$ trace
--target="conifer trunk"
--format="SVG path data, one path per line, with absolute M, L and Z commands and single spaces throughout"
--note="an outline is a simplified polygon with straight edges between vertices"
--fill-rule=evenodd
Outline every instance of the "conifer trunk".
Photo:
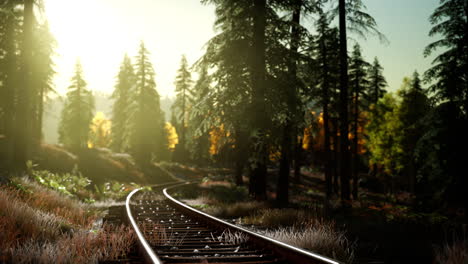
M 340 48 L 339 55 L 340 53 L 340 107 L 339 105 L 340 113 L 340 171 L 341 193 L 341 198 L 342 202 L 349 201 L 350 199 L 350 162 L 349 143 L 348 134 L 349 130 L 348 125 L 349 124 L 348 117 L 348 73 L 347 50 L 346 16 L 345 0 L 339 0 L 339 26 Z
M 256 200 L 266 200 L 266 177 L 267 171 L 266 164 L 268 156 L 266 141 L 266 125 L 267 120 L 265 102 L 265 83 L 266 73 L 265 50 L 266 7 L 266 0 L 254 0 L 253 34 L 251 76 L 252 74 L 252 98 L 253 120 L 252 127 L 256 135 L 252 136 L 251 145 L 253 147 L 252 154 L 252 162 L 250 170 L 250 191 Z
M 17 59 L 15 49 L 14 37 L 15 29 L 15 20 L 13 14 L 8 14 L 5 26 L 6 26 L 5 45 L 6 50 L 5 59 L 5 68 L 7 71 L 4 87 L 5 103 L 4 115 L 5 125 L 4 123 L 5 131 L 5 149 L 3 150 L 5 155 L 7 168 L 12 171 L 13 167 L 13 162 L 15 155 L 15 125 L 16 107 L 15 102 L 16 96 L 15 94 L 17 86 Z
M 283 136 L 281 149 L 281 153 L 279 175 L 277 186 L 277 202 L 281 205 L 286 205 L 289 201 L 289 179 L 291 159 L 292 140 L 291 139 L 295 131 L 295 123 L 297 102 L 296 97 L 296 87 L 297 69 L 296 60 L 291 56 L 290 61 L 289 75 L 292 81 L 290 89 L 287 90 L 288 110 L 288 116 L 285 124 L 283 128 Z M 291 40 L 290 52 L 293 57 L 297 53 L 299 42 L 299 29 L 301 5 L 300 1 L 299 4 L 294 8 L 292 19 Z
M 322 70 L 323 78 L 322 96 L 323 98 L 323 111 L 324 133 L 324 139 L 325 161 L 325 170 L 326 192 L 326 197 L 330 199 L 332 192 L 332 185 L 331 156 L 330 143 L 329 110 L 329 89 L 330 87 L 328 71 L 327 49 L 326 49 L 324 37 L 323 36 L 320 42 L 320 46 L 322 55 L 323 72 Z
M 18 88 L 17 109 L 17 119 L 15 123 L 16 127 L 15 156 L 15 167 L 20 171 L 24 171 L 26 168 L 26 162 L 30 157 L 31 135 L 32 124 L 31 93 L 32 90 L 31 85 L 31 70 L 32 48 L 33 12 L 33 0 L 25 0 L 24 3 L 23 40 L 21 51 L 21 66 L 22 80 L 21 84 Z
M 353 187 L 352 191 L 353 199 L 356 200 L 358 199 L 358 178 L 359 168 L 359 164 L 358 137 L 358 133 L 359 111 L 359 87 L 358 83 L 356 83 L 355 91 L 354 114 L 353 126 L 354 126 L 353 130 L 354 134 L 353 141 L 353 175 L 352 173 L 353 181 Z M 357 82 L 357 78 L 356 81 Z

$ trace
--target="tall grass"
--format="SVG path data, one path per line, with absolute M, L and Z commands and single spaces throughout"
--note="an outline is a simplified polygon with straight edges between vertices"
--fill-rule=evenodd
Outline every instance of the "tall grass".
M 315 213 L 309 211 L 292 209 L 264 209 L 250 216 L 243 218 L 243 224 L 249 224 L 256 225 L 268 228 L 267 230 L 257 231 L 263 234 L 274 239 L 297 247 L 306 249 L 350 264 L 354 258 L 354 250 L 356 245 L 348 240 L 344 232 L 339 230 L 336 226 L 335 222 L 323 219 Z
M 95 263 L 99 260 L 113 260 L 123 256 L 130 251 L 130 247 L 134 244 L 135 237 L 132 230 L 124 226 L 118 227 L 104 225 L 100 230 L 89 231 L 100 213 L 89 206 L 69 197 L 26 180 L 21 180 L 19 185 L 17 182 L 16 188 L 0 186 L 0 262 L 13 263 Z
M 278 229 L 263 231 L 264 235 L 285 243 L 291 245 L 309 250 L 322 255 L 348 263 L 353 263 L 355 243 L 351 243 L 346 237 L 344 232 L 336 231 L 333 223 L 328 222 L 323 222 L 318 225 L 318 221 L 315 225 L 311 225 L 300 227 L 295 226 L 293 227 L 283 227 Z
M 52 242 L 39 243 L 32 239 L 15 248 L 10 249 L 12 263 L 95 263 L 106 260 L 115 260 L 124 256 L 129 251 L 135 240 L 135 236 L 132 230 L 128 227 L 123 226 L 117 227 L 110 225 L 105 225 L 102 230 L 96 233 L 80 231 L 72 235 L 71 234 L 63 236 Z
M 464 239 L 455 240 L 455 242 L 451 244 L 446 243 L 442 248 L 436 250 L 436 255 L 434 263 L 441 264 L 464 264 L 468 263 L 468 239 L 465 234 Z

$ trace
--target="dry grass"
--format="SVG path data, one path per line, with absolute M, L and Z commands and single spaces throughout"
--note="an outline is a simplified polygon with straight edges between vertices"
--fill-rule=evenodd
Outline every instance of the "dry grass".
M 248 236 L 243 233 L 236 231 L 237 232 L 232 232 L 228 229 L 224 231 L 223 232 L 223 233 L 215 239 L 213 236 L 213 241 L 220 242 L 227 244 L 234 245 L 238 245 L 244 243 L 248 241 Z
M 464 264 L 468 263 L 468 239 L 465 237 L 463 240 L 456 241 L 452 244 L 446 244 L 440 249 L 436 251 L 436 255 L 434 263 L 441 264 Z
M 179 236 L 179 233 L 172 230 L 164 227 L 160 225 L 151 223 L 145 223 L 141 226 L 141 230 L 144 234 L 149 243 L 160 246 L 178 246 L 183 243 L 185 237 L 188 233 L 188 231 L 184 232 L 181 232 L 181 236 Z
M 91 210 L 90 206 L 79 201 L 44 187 L 35 182 L 33 182 L 25 178 L 15 179 L 24 186 L 28 188 L 31 192 L 26 193 L 23 198 L 28 205 L 39 210 L 50 213 L 68 220 L 70 224 L 89 228 L 98 216 L 96 211 Z
M 103 229 L 96 233 L 90 232 L 79 232 L 72 235 L 63 236 L 53 242 L 39 243 L 34 240 L 30 240 L 20 246 L 10 250 L 12 263 L 97 263 L 98 261 L 115 260 L 125 255 L 130 249 L 135 241 L 135 236 L 132 230 L 128 227 L 123 226 L 117 227 L 110 225 L 105 225 Z
M 350 264 L 354 258 L 354 253 L 355 243 L 351 243 L 346 237 L 344 232 L 338 230 L 334 222 L 325 220 L 317 216 L 316 214 L 309 211 L 292 209 L 266 209 L 258 212 L 251 216 L 243 218 L 243 224 L 250 224 L 269 228 L 268 230 L 259 232 L 274 239 L 297 247 L 306 249 Z
M 22 181 L 23 189 L 16 189 L 0 185 L 0 262 L 13 263 L 95 263 L 99 260 L 113 260 L 123 256 L 129 251 L 135 240 L 135 236 L 131 230 L 125 226 L 117 227 L 104 225 L 100 230 L 89 231 L 98 216 L 99 212 L 80 202 L 38 185 L 27 181 Z
M 354 252 L 355 244 L 350 242 L 345 236 L 344 232 L 336 231 L 336 229 L 333 222 L 316 221 L 316 223 L 300 227 L 297 226 L 293 227 L 284 227 L 274 230 L 268 230 L 264 232 L 264 235 L 293 246 L 306 249 L 317 253 L 326 256 L 348 263 L 352 263 L 354 256 Z

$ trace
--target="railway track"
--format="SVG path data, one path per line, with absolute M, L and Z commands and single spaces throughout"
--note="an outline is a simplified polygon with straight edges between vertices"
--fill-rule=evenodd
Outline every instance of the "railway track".
M 128 195 L 126 203 L 127 216 L 137 235 L 141 252 L 147 263 L 229 263 L 242 263 L 246 264 L 261 263 L 301 263 L 338 264 L 339 262 L 271 239 L 241 228 L 194 209 L 173 198 L 170 194 L 170 190 L 183 184 L 177 182 L 153 187 L 152 191 L 141 189 L 135 190 Z

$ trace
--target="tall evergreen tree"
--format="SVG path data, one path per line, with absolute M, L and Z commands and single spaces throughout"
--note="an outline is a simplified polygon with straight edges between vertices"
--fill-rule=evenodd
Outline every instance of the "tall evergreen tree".
M 280 167 L 277 188 L 277 202 L 281 205 L 286 205 L 289 201 L 289 183 L 290 165 L 292 158 L 292 148 L 295 144 L 294 140 L 291 140 L 295 137 L 296 127 L 296 117 L 298 113 L 297 108 L 298 104 L 297 91 L 298 82 L 297 69 L 297 54 L 301 38 L 300 31 L 300 26 L 301 10 L 303 6 L 303 1 L 301 0 L 291 2 L 292 15 L 291 22 L 290 49 L 289 74 L 290 79 L 289 84 L 290 85 L 286 91 L 286 100 L 287 112 L 285 124 L 283 126 L 283 131 L 281 147 Z
M 313 44 L 317 59 L 315 64 L 317 68 L 317 86 L 319 89 L 319 96 L 323 111 L 324 133 L 324 166 L 326 185 L 326 195 L 329 199 L 332 193 L 332 168 L 336 167 L 331 151 L 331 139 L 332 135 L 330 126 L 331 120 L 332 104 L 336 97 L 336 93 L 335 88 L 338 81 L 337 78 L 339 71 L 338 65 L 339 65 L 337 54 L 339 40 L 337 28 L 329 28 L 330 18 L 320 7 L 318 11 L 319 15 L 319 18 L 316 23 L 317 35 Z
M 204 127 L 215 128 L 223 126 L 232 136 L 235 140 L 234 157 L 234 165 L 236 184 L 241 184 L 243 171 L 246 166 L 250 151 L 248 142 L 249 136 L 250 122 L 245 122 L 250 119 L 249 111 L 252 100 L 252 90 L 250 78 L 251 74 L 249 67 L 252 37 L 252 1 L 214 0 L 208 2 L 216 4 L 216 17 L 215 25 L 219 33 L 209 41 L 206 53 L 200 63 L 215 71 L 209 76 L 216 85 L 212 92 L 208 95 L 212 103 L 212 107 L 196 108 L 205 114 Z
M 177 72 L 175 83 L 175 89 L 177 94 L 173 109 L 176 111 L 180 121 L 179 123 L 178 140 L 174 154 L 176 156 L 176 160 L 181 161 L 187 160 L 187 149 L 186 136 L 188 116 L 188 109 L 189 109 L 192 97 L 192 93 L 191 89 L 192 83 L 191 74 L 188 68 L 188 62 L 184 54 L 181 59 L 180 67 Z
M 56 41 L 49 29 L 48 21 L 44 23 L 36 26 L 34 34 L 34 48 L 33 65 L 32 63 L 33 71 L 32 75 L 34 88 L 32 93 L 33 97 L 33 113 L 32 132 L 33 142 L 39 142 L 42 140 L 42 121 L 44 109 L 44 104 L 47 98 L 48 94 L 55 91 L 53 87 L 53 78 L 55 74 L 53 58 Z
M 134 91 L 131 97 L 132 101 L 129 106 L 128 117 L 130 121 L 130 151 L 136 161 L 141 167 L 145 167 L 153 160 L 153 156 L 157 156 L 157 148 L 163 149 L 165 144 L 164 137 L 164 115 L 160 107 L 160 97 L 156 89 L 156 84 L 154 79 L 155 75 L 154 70 L 149 57 L 149 53 L 142 41 L 136 60 L 135 68 L 136 72 L 136 83 Z M 160 157 L 156 157 L 158 160 Z
M 350 189 L 349 185 L 350 175 L 350 162 L 348 132 L 348 79 L 347 42 L 346 19 L 346 13 L 345 0 L 339 0 L 339 18 L 340 40 L 340 112 L 340 151 L 341 155 L 340 160 L 340 171 L 341 193 L 341 197 L 342 201 L 349 200 L 350 198 Z
M 33 101 L 32 99 L 33 83 L 32 77 L 33 39 L 34 21 L 33 0 L 24 0 L 23 16 L 20 61 L 21 82 L 18 88 L 17 104 L 15 124 L 15 144 L 14 163 L 16 168 L 23 171 L 26 167 L 26 162 L 30 157 L 30 153 L 32 149 L 32 124 L 33 118 L 32 105 Z
M 129 114 L 129 106 L 132 102 L 131 97 L 133 91 L 135 80 L 135 74 L 131 60 L 126 53 L 117 76 L 117 82 L 115 86 L 115 89 L 112 95 L 114 102 L 112 110 L 111 147 L 114 151 L 121 152 L 125 152 L 129 150 L 129 128 L 128 124 L 130 123 Z
M 190 127 L 189 125 L 191 142 L 191 159 L 200 165 L 205 164 L 209 161 L 209 150 L 210 146 L 209 135 L 209 129 L 204 121 L 208 116 L 213 114 L 212 105 L 213 104 L 212 99 L 209 95 L 210 91 L 211 79 L 208 73 L 207 65 L 205 64 L 199 69 L 199 77 L 193 88 L 193 105 L 190 117 Z M 212 108 L 205 111 L 203 108 Z
M 369 105 L 372 104 L 376 104 L 379 99 L 383 97 L 386 92 L 385 87 L 387 87 L 387 82 L 383 74 L 383 68 L 378 61 L 377 57 L 375 57 L 372 65 L 370 66 L 368 74 L 369 84 L 369 88 L 365 98 Z
M 429 56 L 439 49 L 443 50 L 433 61 L 433 67 L 426 71 L 424 75 L 426 81 L 433 84 L 428 88 L 435 94 L 435 98 L 440 102 L 446 100 L 455 105 L 461 110 L 458 112 L 468 119 L 468 17 L 468 2 L 465 0 L 440 0 L 440 5 L 430 17 L 430 21 L 433 26 L 429 34 L 430 36 L 441 35 L 442 38 L 428 45 L 424 51 L 424 56 Z
M 404 89 L 399 92 L 399 95 L 402 99 L 398 113 L 401 124 L 403 137 L 401 142 L 403 159 L 403 166 L 402 173 L 410 192 L 415 192 L 416 186 L 417 167 L 415 156 L 415 151 L 417 143 L 424 133 L 422 119 L 430 110 L 430 103 L 428 98 L 422 88 L 418 72 L 415 71 L 407 89 Z
M 361 95 L 365 93 L 369 84 L 367 77 L 367 71 L 369 64 L 362 58 L 360 46 L 355 43 L 349 65 L 349 79 L 352 96 L 351 103 L 353 107 L 352 113 L 353 117 L 352 124 L 353 139 L 352 146 L 352 156 L 353 160 L 352 165 L 352 172 L 353 186 L 352 190 L 353 198 L 357 200 L 358 198 L 358 185 L 359 163 L 359 153 L 358 144 L 360 135 L 359 134 L 360 119 L 361 99 Z
M 77 151 L 87 148 L 88 139 L 90 130 L 90 125 L 93 117 L 94 107 L 94 99 L 92 93 L 86 88 L 87 84 L 83 78 L 82 66 L 78 60 L 75 66 L 75 73 L 71 80 L 71 84 L 68 88 L 67 96 L 64 107 L 62 111 L 59 129 L 59 142 L 71 149 Z
M 349 183 L 351 170 L 350 169 L 350 159 L 348 134 L 349 130 L 348 105 L 348 63 L 347 40 L 347 33 L 348 29 L 360 36 L 365 38 L 367 34 L 373 34 L 378 36 L 383 41 L 387 40 L 377 29 L 377 24 L 373 17 L 363 11 L 366 7 L 361 0 L 355 0 L 351 1 L 339 0 L 337 9 L 335 11 L 339 18 L 340 42 L 340 112 L 340 154 L 341 152 L 340 162 L 341 199 L 344 201 L 350 199 L 350 188 Z
M 5 137 L 4 142 L 4 146 L 1 151 L 5 159 L 5 165 L 6 169 L 12 170 L 14 166 L 13 161 L 15 150 L 15 132 L 16 104 L 18 81 L 18 68 L 19 62 L 17 45 L 18 46 L 20 26 L 18 19 L 19 16 L 18 11 L 19 1 L 7 1 L 0 4 L 2 11 L 0 14 L 1 23 L 0 24 L 0 49 L 3 55 L 0 58 L 0 86 L 1 90 L 0 99 L 0 116 L 2 133 Z

